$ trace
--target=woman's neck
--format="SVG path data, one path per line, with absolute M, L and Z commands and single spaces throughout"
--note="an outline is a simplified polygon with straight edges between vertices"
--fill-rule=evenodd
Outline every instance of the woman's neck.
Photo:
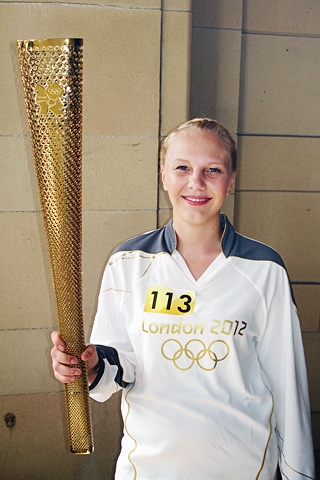
M 173 223 L 177 240 L 177 250 L 184 259 L 194 278 L 198 280 L 212 263 L 221 252 L 221 236 L 220 227 L 201 228 L 194 227 L 190 228 L 184 227 L 186 228 L 176 228 L 175 223 Z
M 221 251 L 221 237 L 220 222 L 212 222 L 212 224 L 204 226 L 200 225 L 199 226 L 190 224 L 181 224 L 173 219 L 173 227 L 175 231 L 177 240 L 177 249 L 181 254 L 185 251 L 191 251 L 194 253 L 199 252 L 197 253 L 207 254 L 214 252 Z

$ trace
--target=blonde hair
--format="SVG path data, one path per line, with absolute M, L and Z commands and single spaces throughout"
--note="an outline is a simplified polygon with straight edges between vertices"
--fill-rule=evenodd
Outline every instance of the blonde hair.
M 236 144 L 229 132 L 222 124 L 216 121 L 209 118 L 196 118 L 183 123 L 174 129 L 166 136 L 162 142 L 160 150 L 160 161 L 162 166 L 165 162 L 165 157 L 169 146 L 178 133 L 186 131 L 188 129 L 195 129 L 212 132 L 214 134 L 218 135 L 221 140 L 224 144 L 229 154 L 231 159 L 231 163 L 232 171 L 236 171 L 237 167 L 237 153 Z

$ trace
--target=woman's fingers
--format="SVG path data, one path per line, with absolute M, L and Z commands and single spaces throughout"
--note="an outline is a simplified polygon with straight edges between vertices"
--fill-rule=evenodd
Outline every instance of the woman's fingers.
M 51 351 L 52 362 L 52 366 L 55 378 L 64 384 L 74 381 L 79 374 L 81 376 L 82 370 L 76 366 L 79 361 L 77 357 L 69 355 L 65 352 L 65 346 L 60 336 L 59 332 L 53 332 L 51 336 L 53 347 Z M 98 357 L 96 349 L 93 344 L 89 344 L 81 355 L 81 359 L 87 363 L 88 373 L 90 377 L 90 380 L 96 376 L 94 370 L 98 362 Z
M 65 346 L 60 337 L 59 332 L 54 332 L 50 335 L 53 343 L 53 347 L 51 351 L 52 363 L 53 372 L 56 379 L 63 383 L 69 383 L 75 380 L 77 375 L 81 375 L 82 371 L 78 368 L 73 366 L 78 364 L 78 360 L 77 357 L 69 355 L 65 352 Z
M 52 358 L 52 366 L 55 378 L 59 381 L 65 384 L 68 383 L 73 382 L 76 378 L 76 377 L 82 373 L 81 369 L 77 368 L 78 367 L 73 368 L 63 364 L 59 362 L 54 358 Z
M 61 351 L 63 351 L 65 350 L 65 346 L 60 336 L 59 332 L 55 331 L 51 333 L 51 339 L 54 346 L 55 347 Z

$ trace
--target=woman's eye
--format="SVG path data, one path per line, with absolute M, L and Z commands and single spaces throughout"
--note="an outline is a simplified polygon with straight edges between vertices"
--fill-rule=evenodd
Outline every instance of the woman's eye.
M 181 170 L 184 171 L 188 170 L 188 167 L 184 165 L 181 165 L 177 167 L 177 170 Z
M 221 170 L 220 169 L 215 167 L 212 167 L 208 169 L 208 172 L 211 173 L 221 173 Z

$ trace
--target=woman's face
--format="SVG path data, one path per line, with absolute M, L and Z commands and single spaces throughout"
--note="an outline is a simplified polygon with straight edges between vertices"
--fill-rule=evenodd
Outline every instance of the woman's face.
M 164 189 L 168 194 L 173 207 L 173 215 L 175 226 L 182 225 L 212 226 L 214 220 L 219 221 L 220 211 L 226 197 L 231 191 L 235 178 L 235 172 L 232 171 L 230 155 L 218 135 L 211 132 L 191 128 L 177 134 L 169 145 L 161 172 Z

